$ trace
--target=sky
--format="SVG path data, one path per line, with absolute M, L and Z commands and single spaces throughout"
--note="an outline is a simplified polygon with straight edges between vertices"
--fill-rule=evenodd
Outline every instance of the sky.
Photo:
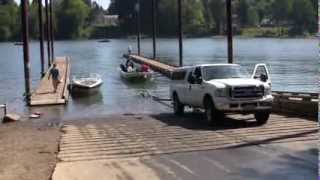
M 110 0 L 94 0 L 99 4 L 105 9 L 107 9 L 110 3 Z M 20 3 L 21 0 L 14 0 L 18 3 Z
M 103 6 L 104 9 L 107 9 L 110 3 L 110 0 L 95 0 L 96 2 L 102 6 Z

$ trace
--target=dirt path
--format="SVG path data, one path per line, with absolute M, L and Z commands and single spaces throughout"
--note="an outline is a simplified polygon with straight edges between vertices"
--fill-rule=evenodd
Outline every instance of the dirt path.
M 0 180 L 43 180 L 50 179 L 54 168 L 56 164 L 56 155 L 58 151 L 58 146 L 60 135 L 59 128 L 47 127 L 41 125 L 28 122 L 19 122 L 21 123 L 5 124 L 0 125 Z

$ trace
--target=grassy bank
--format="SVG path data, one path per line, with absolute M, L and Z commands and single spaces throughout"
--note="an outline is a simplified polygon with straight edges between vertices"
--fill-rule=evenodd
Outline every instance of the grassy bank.
M 280 38 L 290 38 L 303 37 L 305 38 L 314 37 L 317 35 L 313 34 L 306 33 L 302 34 L 298 34 L 294 32 L 295 31 L 287 27 L 263 27 L 261 28 L 244 28 L 241 30 L 239 35 L 241 36 L 248 37 L 261 37 Z

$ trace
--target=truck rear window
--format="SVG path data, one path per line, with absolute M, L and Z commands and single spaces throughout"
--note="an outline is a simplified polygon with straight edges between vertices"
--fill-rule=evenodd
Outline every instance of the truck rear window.
M 184 80 L 186 75 L 186 71 L 182 70 L 184 71 L 181 70 L 179 71 L 174 71 L 172 74 L 172 80 Z

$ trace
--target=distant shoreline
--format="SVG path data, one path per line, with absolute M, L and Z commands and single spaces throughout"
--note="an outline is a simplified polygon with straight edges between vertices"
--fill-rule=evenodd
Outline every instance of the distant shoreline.
M 277 37 L 263 36 L 251 36 L 237 35 L 232 36 L 236 39 L 318 39 L 318 37 L 317 35 L 307 36 L 281 36 Z M 96 41 L 107 39 L 111 39 L 109 40 L 116 39 L 136 39 L 136 36 L 124 36 L 123 37 L 119 37 L 99 38 L 88 38 L 68 39 L 56 39 L 55 41 L 75 41 L 94 40 L 98 40 Z M 201 39 L 205 38 L 220 39 L 226 38 L 226 36 L 219 35 L 205 36 L 190 36 L 186 35 L 182 38 L 187 39 Z M 0 43 L 14 43 L 14 45 L 19 46 L 21 46 L 22 45 L 20 41 L 0 41 Z M 177 37 L 171 36 L 159 36 L 161 37 L 157 37 L 157 39 L 177 39 Z M 141 39 L 152 39 L 152 36 L 142 36 Z M 40 40 L 32 39 L 31 38 L 30 42 L 37 42 Z

